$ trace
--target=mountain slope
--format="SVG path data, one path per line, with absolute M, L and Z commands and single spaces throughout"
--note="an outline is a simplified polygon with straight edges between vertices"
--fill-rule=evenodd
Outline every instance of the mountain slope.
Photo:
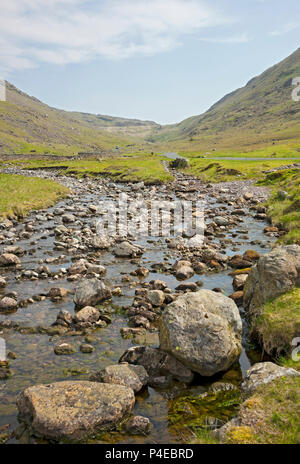
M 154 142 L 189 142 L 192 148 L 198 146 L 204 149 L 237 146 L 244 146 L 270 142 L 274 140 L 288 140 L 296 138 L 300 139 L 300 102 L 294 102 L 291 96 L 293 88 L 292 81 L 294 77 L 300 76 L 300 48 L 284 60 L 248 82 L 246 86 L 227 95 L 215 104 L 204 114 L 189 118 L 176 125 L 156 128 L 148 139 Z
M 52 108 L 33 97 L 29 96 L 7 82 L 7 97 L 5 102 L 0 101 L 0 153 L 19 152 L 35 150 L 39 152 L 77 153 L 79 151 L 97 152 L 104 150 L 113 149 L 117 145 L 124 147 L 128 145 L 142 144 L 145 136 L 157 125 L 153 122 L 129 119 L 75 112 L 69 112 Z

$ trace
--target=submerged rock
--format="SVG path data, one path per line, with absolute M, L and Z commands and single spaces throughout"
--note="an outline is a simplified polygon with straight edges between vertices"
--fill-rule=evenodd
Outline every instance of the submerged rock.
M 203 376 L 211 376 L 219 372 L 227 370 L 238 358 L 241 352 L 242 323 L 237 306 L 232 300 L 222 294 L 207 290 L 201 290 L 194 293 L 187 293 L 181 296 L 174 302 L 167 306 L 162 315 L 159 327 L 160 348 L 171 354 L 191 370 Z
M 135 402 L 133 389 L 118 385 L 112 385 L 86 381 L 63 381 L 47 385 L 38 385 L 27 388 L 18 398 L 17 403 L 21 418 L 29 422 L 35 433 L 46 438 L 57 440 L 64 439 L 78 441 L 94 435 L 100 432 L 113 429 L 131 411 Z

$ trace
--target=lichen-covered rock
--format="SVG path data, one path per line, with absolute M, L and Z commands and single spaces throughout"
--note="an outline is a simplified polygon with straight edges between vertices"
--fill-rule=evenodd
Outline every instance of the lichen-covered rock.
M 296 245 L 287 245 L 289 246 L 278 247 L 261 257 L 256 265 L 252 269 L 245 284 L 244 291 L 244 306 L 248 313 L 249 317 L 260 314 L 260 310 L 267 301 L 287 292 L 300 284 L 300 246 Z
M 79 284 L 76 290 L 74 298 L 74 302 L 77 308 L 83 308 L 86 306 L 94 306 L 106 300 L 111 298 L 111 290 L 107 288 L 103 281 L 96 279 L 83 279 Z
M 262 362 L 254 365 L 248 370 L 242 384 L 242 389 L 245 394 L 250 395 L 260 386 L 271 382 L 277 378 L 281 377 L 294 376 L 300 377 L 300 372 L 297 371 L 291 368 L 287 368 L 279 366 L 271 362 Z
M 6 279 L 0 276 L 0 288 L 4 288 L 7 284 Z
M 64 381 L 46 385 L 38 385 L 27 388 L 18 398 L 17 404 L 21 417 L 29 423 L 35 433 L 46 438 L 56 440 L 65 439 L 79 441 L 103 431 L 113 429 L 133 408 L 135 401 L 133 389 L 118 385 L 112 385 L 86 381 Z
M 238 358 L 241 352 L 242 323 L 237 306 L 232 300 L 222 294 L 207 290 L 201 290 L 194 293 L 187 293 L 181 296 L 175 301 L 166 307 L 160 319 L 159 330 L 160 348 L 172 355 L 193 371 L 205 376 L 211 376 L 219 372 L 227 370 Z
M 135 393 L 141 390 L 147 383 L 149 377 L 147 372 L 143 366 L 139 365 L 131 365 L 127 363 L 123 363 L 121 364 L 108 366 L 99 372 L 92 375 L 90 380 L 95 381 L 112 384 L 123 385 L 133 389 Z
M 151 290 L 147 292 L 147 298 L 152 305 L 156 307 L 158 307 L 162 305 L 163 304 L 165 299 L 165 295 L 163 291 L 159 290 Z

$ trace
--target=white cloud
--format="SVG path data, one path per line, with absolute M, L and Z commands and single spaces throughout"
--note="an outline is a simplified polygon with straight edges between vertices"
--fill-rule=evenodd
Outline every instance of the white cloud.
M 0 71 L 4 72 L 36 66 L 41 62 L 60 64 L 76 63 L 101 57 L 112 59 L 128 58 L 137 55 L 151 55 L 167 51 L 179 45 L 185 35 L 194 34 L 204 29 L 219 26 L 230 21 L 209 4 L 207 0 L 40 0 L 11 0 L 1 5 L 0 14 Z
M 216 43 L 232 44 L 237 43 L 246 43 L 252 40 L 247 33 L 244 33 L 239 35 L 226 37 L 201 37 L 198 39 L 205 42 Z
M 285 24 L 280 28 L 271 32 L 270 35 L 273 36 L 279 36 L 287 34 L 299 28 L 300 28 L 300 23 L 298 22 L 291 22 Z

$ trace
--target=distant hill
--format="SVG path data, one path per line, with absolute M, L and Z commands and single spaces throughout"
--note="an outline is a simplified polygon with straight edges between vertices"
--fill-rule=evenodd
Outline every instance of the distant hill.
M 104 151 L 113 149 L 117 146 L 124 147 L 129 146 L 134 150 L 135 146 L 144 145 L 144 139 L 157 125 L 153 122 L 84 113 L 76 112 L 68 112 L 50 107 L 37 99 L 26 94 L 7 82 L 6 84 L 7 94 L 6 102 L 0 101 L 0 153 L 15 152 L 26 152 L 35 151 L 43 153 L 49 151 L 53 152 L 71 154 L 79 151 L 92 152 Z
M 293 101 L 291 96 L 293 88 L 292 83 L 293 78 L 300 76 L 300 47 L 289 57 L 267 70 L 261 75 L 250 80 L 245 87 L 239 89 L 225 96 L 202 115 L 191 117 L 176 125 L 162 126 L 155 129 L 148 139 L 153 142 L 176 143 L 178 147 L 185 146 L 192 150 L 193 147 L 203 149 L 220 149 L 244 147 L 260 144 L 269 143 L 273 141 L 300 139 L 300 102 Z
M 124 151 L 148 150 L 173 151 L 249 150 L 279 142 L 300 143 L 300 102 L 293 101 L 292 96 L 292 79 L 300 75 L 300 48 L 287 58 L 249 81 L 246 86 L 225 96 L 202 115 L 191 117 L 175 125 L 160 126 L 154 122 L 76 112 L 69 112 L 53 108 L 22 92 L 7 82 L 7 102 L 0 102 L 0 153 L 13 152 L 26 152 L 35 151 L 39 153 L 49 152 L 63 154 L 73 154 L 79 151 L 90 152 L 109 151 L 118 146 Z

